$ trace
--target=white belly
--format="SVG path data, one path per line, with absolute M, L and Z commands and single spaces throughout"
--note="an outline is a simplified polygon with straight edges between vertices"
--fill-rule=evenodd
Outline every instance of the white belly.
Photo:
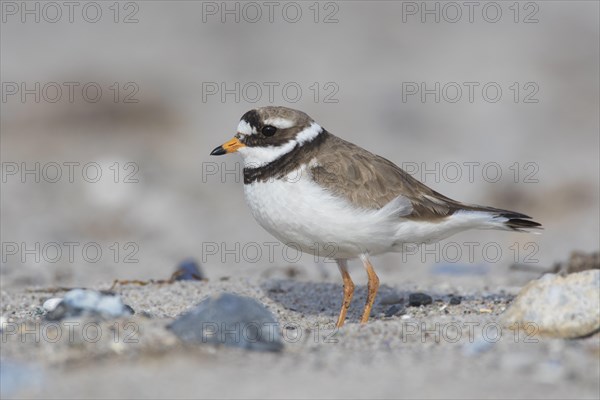
M 245 198 L 255 218 L 260 225 L 284 243 L 307 252 L 330 258 L 354 258 L 365 252 L 373 254 L 389 251 L 393 244 L 397 224 L 381 218 L 376 210 L 366 210 L 354 208 L 350 203 L 340 198 L 335 197 L 315 183 L 306 174 L 292 173 L 288 179 L 270 180 L 266 182 L 256 182 L 244 185 Z

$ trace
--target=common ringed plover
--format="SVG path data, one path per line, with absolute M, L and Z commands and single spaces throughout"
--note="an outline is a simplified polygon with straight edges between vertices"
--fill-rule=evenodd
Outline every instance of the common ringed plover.
M 303 112 L 289 108 L 268 106 L 248 111 L 241 118 L 234 138 L 213 150 L 211 156 L 237 152 L 243 157 L 244 190 L 246 201 L 259 224 L 282 242 L 312 254 L 325 255 L 335 245 L 334 257 L 343 278 L 343 302 L 337 321 L 337 327 L 343 326 L 354 291 L 354 285 L 348 272 L 347 259 L 361 258 L 368 275 L 368 294 L 361 320 L 363 324 L 368 320 L 379 285 L 379 280 L 369 259 L 371 255 L 402 251 L 406 245 L 432 243 L 469 229 L 495 229 L 521 232 L 542 227 L 527 215 L 497 208 L 466 204 L 451 199 L 431 189 L 388 160 L 331 134 Z

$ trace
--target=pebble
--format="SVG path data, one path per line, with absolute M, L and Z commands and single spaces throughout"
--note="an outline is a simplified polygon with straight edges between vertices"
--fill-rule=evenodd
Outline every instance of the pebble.
M 404 315 L 406 311 L 405 307 L 397 305 L 392 305 L 389 309 L 385 311 L 384 316 L 390 318 L 388 317 Z
M 531 329 L 531 325 L 537 329 L 539 334 L 564 338 L 574 338 L 586 336 L 600 330 L 600 316 L 598 309 L 600 294 L 600 270 L 589 270 L 570 274 L 564 277 L 553 274 L 547 274 L 537 280 L 532 281 L 522 288 L 518 295 L 506 312 L 502 314 L 501 321 L 507 327 L 514 329 L 515 325 Z
M 49 312 L 55 309 L 62 300 L 62 298 L 61 298 L 55 297 L 57 298 L 51 298 L 45 301 L 42 306 L 45 311 Z
M 409 306 L 414 306 L 416 307 L 424 305 L 428 305 L 432 303 L 433 301 L 432 297 L 424 293 L 417 292 L 419 293 L 411 293 L 409 296 Z
M 462 297 L 460 296 L 452 296 L 449 301 L 449 304 L 452 305 L 457 305 L 461 304 L 462 301 Z
M 174 273 L 175 279 L 177 281 L 183 281 L 190 280 L 195 281 L 208 280 L 205 274 L 197 262 L 193 259 L 188 259 L 181 262 L 177 267 Z
M 119 296 L 111 293 L 102 293 L 97 291 L 85 289 L 73 289 L 65 294 L 62 299 L 57 298 L 53 298 L 46 301 L 43 306 L 48 312 L 45 318 L 52 321 L 78 317 L 86 315 L 104 318 L 116 318 L 133 314 L 133 310 L 128 306 L 124 304 Z
M 283 345 L 278 322 L 270 311 L 263 305 L 254 299 L 229 293 L 224 293 L 218 296 L 207 298 L 191 310 L 181 316 L 167 327 L 184 342 L 197 343 L 223 344 L 227 346 L 238 347 L 250 350 L 267 351 L 282 351 Z

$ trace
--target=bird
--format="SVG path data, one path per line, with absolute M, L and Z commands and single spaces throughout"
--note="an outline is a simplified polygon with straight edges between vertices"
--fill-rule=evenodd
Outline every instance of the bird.
M 232 139 L 214 149 L 210 154 L 216 156 L 237 152 L 242 156 L 244 196 L 254 218 L 267 231 L 283 243 L 307 253 L 322 255 L 335 259 L 343 281 L 343 299 L 336 326 L 340 328 L 344 325 L 355 287 L 348 270 L 348 260 L 360 258 L 368 275 L 367 296 L 360 323 L 367 324 L 379 286 L 379 279 L 369 258 L 383 253 L 403 251 L 406 247 L 437 242 L 459 232 L 472 229 L 494 229 L 522 232 L 534 232 L 543 227 L 525 214 L 498 208 L 462 203 L 436 192 L 387 159 L 372 153 L 329 132 L 304 112 L 281 106 L 266 106 L 247 111 L 240 119 L 236 133 Z

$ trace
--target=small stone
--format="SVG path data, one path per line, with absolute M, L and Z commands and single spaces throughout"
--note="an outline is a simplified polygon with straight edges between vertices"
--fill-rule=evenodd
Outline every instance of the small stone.
M 73 289 L 65 294 L 64 298 L 57 302 L 54 306 L 46 315 L 46 319 L 53 321 L 60 320 L 67 318 L 74 318 L 86 315 L 103 318 L 116 318 L 133 314 L 131 307 L 125 305 L 119 296 L 111 293 L 103 293 L 92 290 L 82 289 Z
M 262 304 L 251 298 L 228 293 L 224 293 L 216 297 L 210 297 L 205 299 L 194 308 L 181 316 L 167 327 L 184 342 L 220 344 L 252 350 L 267 351 L 280 351 L 283 347 L 278 322 L 270 311 Z
M 409 296 L 409 306 L 415 306 L 415 307 L 427 305 L 432 303 L 433 301 L 432 297 L 424 293 L 423 293 L 417 292 L 419 293 L 411 293 Z
M 460 296 L 452 296 L 449 301 L 449 304 L 452 305 L 457 305 L 461 304 L 462 301 L 462 297 Z
M 130 306 L 126 304 L 123 304 L 123 306 L 126 312 L 127 312 L 131 315 L 133 315 L 135 314 L 135 310 Z
M 384 316 L 387 317 L 398 316 L 402 315 L 406 313 L 405 307 L 397 305 L 392 305 L 389 309 L 385 311 Z
M 50 298 L 43 303 L 43 309 L 49 312 L 55 309 L 57 306 L 62 300 L 62 298 Z
M 600 316 L 598 309 L 600 294 L 600 270 L 586 270 L 586 271 L 570 274 L 564 277 L 553 274 L 547 274 L 537 280 L 531 282 L 524 286 L 506 312 L 502 315 L 501 320 L 504 325 L 514 330 L 516 324 L 523 329 L 536 329 L 537 333 L 564 338 L 574 338 L 586 336 L 600 330 Z
M 196 281 L 207 280 L 207 278 L 197 262 L 193 259 L 188 259 L 181 262 L 177 267 L 173 275 L 176 281 L 182 281 L 189 280 Z

